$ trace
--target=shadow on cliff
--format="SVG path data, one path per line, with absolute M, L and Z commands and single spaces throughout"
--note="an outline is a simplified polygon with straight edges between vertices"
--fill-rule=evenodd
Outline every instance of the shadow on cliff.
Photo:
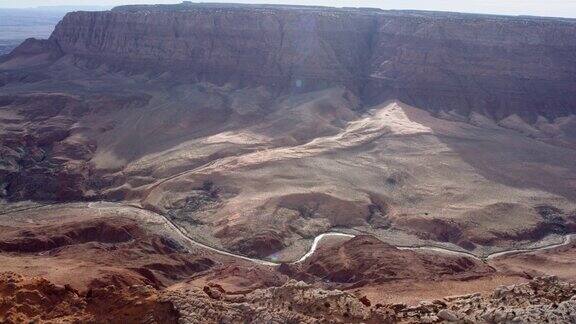
M 540 190 L 561 196 L 576 202 L 576 151 L 568 148 L 556 146 L 529 137 L 520 133 L 499 127 L 479 127 L 463 122 L 450 122 L 417 112 L 415 108 L 405 110 L 408 118 L 431 129 L 437 139 L 444 143 L 464 161 L 475 169 L 479 174 L 487 179 L 510 187 Z M 446 123 L 450 123 L 451 131 L 446 130 Z

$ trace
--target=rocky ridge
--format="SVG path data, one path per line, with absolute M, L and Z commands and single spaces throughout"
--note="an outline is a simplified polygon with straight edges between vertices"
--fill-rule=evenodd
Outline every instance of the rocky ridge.
M 302 264 L 294 265 L 285 265 L 281 270 L 297 278 L 337 283 L 339 287 L 362 287 L 416 278 L 420 280 L 436 280 L 441 277 L 464 280 L 480 276 L 488 276 L 496 272 L 493 268 L 477 260 L 461 256 L 456 256 L 418 253 L 414 251 L 400 250 L 371 236 L 358 236 L 348 241 L 331 247 L 323 247 Z
M 218 284 L 210 283 L 202 287 L 177 286 L 161 291 L 149 286 L 135 285 L 123 288 L 111 286 L 94 289 L 87 295 L 81 294 L 69 286 L 59 286 L 39 277 L 29 278 L 13 273 L 1 273 L 0 278 L 0 292 L 1 298 L 0 318 L 9 324 L 28 320 L 45 321 L 110 321 L 115 323 L 125 321 L 143 321 L 149 323 L 239 323 L 243 322 L 262 323 L 276 322 L 321 323 L 442 323 L 450 322 L 467 323 L 573 323 L 576 319 L 576 286 L 563 282 L 554 277 L 541 277 L 524 284 L 498 287 L 491 295 L 472 294 L 422 302 L 417 305 L 395 304 L 374 304 L 368 299 L 337 290 L 325 290 L 292 280 L 281 286 L 255 290 L 244 294 L 229 292 Z
M 487 297 L 477 294 L 445 298 L 440 300 L 422 302 L 418 305 L 394 304 L 385 305 L 379 304 L 374 305 L 365 297 L 359 298 L 345 292 L 322 290 L 293 280 L 280 287 L 257 290 L 247 295 L 229 295 L 221 286 L 205 286 L 203 290 L 193 289 L 166 292 L 164 299 L 172 302 L 179 311 L 181 323 L 195 323 L 203 319 L 209 322 L 257 322 L 342 323 L 433 323 L 448 322 L 471 323 L 573 323 L 576 319 L 576 286 L 560 281 L 555 277 L 535 278 L 528 283 L 499 288 Z
M 391 307 L 398 310 L 396 316 L 408 322 L 437 322 L 441 321 L 450 322 L 473 323 L 573 323 L 576 319 L 576 285 L 569 283 L 561 282 L 555 277 L 539 277 L 527 283 L 515 285 L 498 287 L 490 296 L 483 296 L 479 294 L 474 294 L 463 296 L 450 297 L 430 302 L 425 302 L 413 307 L 398 304 Z
M 91 323 L 105 322 L 112 323 L 138 322 L 143 323 L 177 323 L 177 313 L 169 302 L 159 301 L 159 292 L 152 287 L 135 285 L 124 288 L 120 288 L 113 285 L 93 289 L 87 294 L 82 294 L 68 285 L 63 286 L 57 285 L 41 277 L 25 277 L 15 273 L 6 272 L 0 274 L 0 321 L 7 323 L 39 322 L 44 323 L 72 323 L 76 322 Z

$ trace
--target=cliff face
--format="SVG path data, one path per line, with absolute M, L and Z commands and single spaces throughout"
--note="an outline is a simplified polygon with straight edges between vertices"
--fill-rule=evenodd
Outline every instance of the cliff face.
M 180 76 L 192 80 L 206 80 L 219 83 L 234 82 L 240 85 L 265 85 L 294 90 L 299 88 L 312 89 L 342 83 L 357 92 L 370 104 L 393 98 L 430 110 L 457 111 L 465 116 L 472 110 L 499 119 L 515 113 L 533 121 L 536 115 L 555 117 L 576 112 L 576 20 L 486 16 L 456 14 L 303 7 L 221 5 L 198 5 L 184 4 L 176 6 L 122 6 L 108 12 L 76 12 L 68 14 L 57 27 L 51 38 L 65 53 L 124 69 L 174 71 Z
M 370 38 L 375 27 L 373 17 L 366 15 L 354 15 L 336 11 L 324 13 L 312 11 L 223 8 L 219 9 L 199 7 L 188 11 L 163 11 L 151 12 L 145 9 L 129 12 L 120 10 L 108 12 L 78 12 L 67 15 L 51 37 L 68 53 L 138 69 L 156 67 L 186 73 L 193 78 L 221 82 L 234 81 L 244 84 L 264 84 L 284 87 L 292 81 L 295 86 L 320 85 L 316 81 L 343 83 L 351 87 L 357 86 L 359 79 L 363 77 L 363 65 L 370 57 Z
M 576 48 L 576 23 L 569 22 L 507 18 L 493 18 L 476 16 L 448 17 L 410 17 L 380 18 L 369 65 L 369 84 L 366 90 L 368 97 L 382 99 L 393 97 L 418 106 L 434 110 L 456 110 L 466 115 L 470 111 L 476 111 L 498 119 L 515 113 L 531 121 L 537 115 L 552 117 L 576 112 L 576 91 L 576 56 L 572 54 Z

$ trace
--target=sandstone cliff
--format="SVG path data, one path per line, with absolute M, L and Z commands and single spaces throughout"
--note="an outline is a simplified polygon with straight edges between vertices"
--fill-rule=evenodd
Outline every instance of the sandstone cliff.
M 239 85 L 268 85 L 284 91 L 319 88 L 341 83 L 358 93 L 368 105 L 393 98 L 433 111 L 456 111 L 465 116 L 474 111 L 499 119 L 515 113 L 534 123 L 537 114 L 551 118 L 576 112 L 576 58 L 573 54 L 576 47 L 576 20 L 488 16 L 441 13 L 279 6 L 185 4 L 171 6 L 123 6 L 107 12 L 76 12 L 68 14 L 59 24 L 50 39 L 66 54 L 85 59 L 93 64 L 104 64 L 112 68 L 142 72 L 174 72 L 174 78 L 190 81 L 205 80 L 217 83 L 232 82 Z

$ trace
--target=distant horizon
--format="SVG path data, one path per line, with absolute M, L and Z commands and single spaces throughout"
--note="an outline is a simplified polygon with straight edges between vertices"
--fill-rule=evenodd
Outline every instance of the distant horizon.
M 337 7 L 367 7 L 388 10 L 413 10 L 436 11 L 517 16 L 534 16 L 568 18 L 576 18 L 576 0 L 550 0 L 545 3 L 540 0 L 529 0 L 525 1 L 517 0 L 498 1 L 490 0 L 481 1 L 471 0 L 465 2 L 458 0 L 393 0 L 389 1 L 367 0 L 363 1 L 341 0 L 330 1 L 326 0 L 305 1 L 301 0 L 278 0 L 274 1 L 250 0 L 232 0 L 228 1 L 200 1 L 206 3 L 226 3 L 259 4 L 299 5 Z M 0 0 L 0 9 L 25 9 L 60 8 L 64 9 L 71 8 L 96 8 L 104 10 L 115 6 L 129 4 L 174 4 L 179 3 L 183 1 L 162 0 L 44 0 Z

